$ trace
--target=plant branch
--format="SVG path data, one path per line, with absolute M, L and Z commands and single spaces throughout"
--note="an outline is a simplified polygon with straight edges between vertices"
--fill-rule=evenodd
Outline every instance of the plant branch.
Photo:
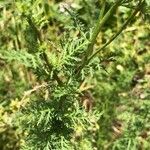
M 94 28 L 93 34 L 91 39 L 90 42 L 90 43 L 86 51 L 85 57 L 83 58 L 83 62 L 79 68 L 77 70 L 77 74 L 78 76 L 82 68 L 86 62 L 88 58 L 93 52 L 93 48 L 96 41 L 96 39 L 102 27 L 109 18 L 119 5 L 121 1 L 122 0 L 117 0 L 117 2 L 112 5 L 112 6 L 105 15 L 104 14 L 105 7 L 106 3 L 105 5 L 105 0 L 104 0 L 102 4 L 103 4 L 102 7 L 102 9 L 101 9 L 99 17 L 95 27 Z M 104 18 L 103 16 L 104 15 Z
M 27 19 L 28 24 L 29 24 L 36 34 L 36 38 L 38 39 L 41 44 L 42 44 L 42 41 L 39 30 L 37 28 L 34 24 L 30 16 L 25 16 Z M 45 52 L 43 52 L 42 55 L 43 58 L 49 71 L 50 73 L 52 69 L 53 68 L 51 64 L 49 62 L 47 56 Z M 57 82 L 58 84 L 62 85 L 62 82 L 57 75 L 56 70 L 53 71 L 54 75 L 54 78 Z
M 127 26 L 134 17 L 138 12 L 140 9 L 143 3 L 141 0 L 140 0 L 139 4 L 137 6 L 134 11 L 129 17 L 126 21 L 118 31 L 117 33 L 110 38 L 108 42 L 107 42 L 93 54 L 88 60 L 84 61 L 83 65 L 80 67 L 80 70 L 84 68 L 84 66 L 90 62 L 90 60 L 94 58 L 99 52 L 107 47 L 112 41 L 116 39 L 117 36 L 118 38 L 118 34 L 119 36 L 121 32 L 122 34 L 122 32 Z
M 103 20 L 102 19 L 104 15 L 106 4 L 106 0 L 102 0 L 102 7 L 100 11 L 99 20 Z
M 86 59 L 93 51 L 93 47 L 95 43 L 97 37 L 102 27 L 109 18 L 119 5 L 121 1 L 122 0 L 116 0 L 118 1 L 114 4 L 112 6 L 109 10 L 104 16 L 103 18 L 103 15 L 105 7 L 105 2 L 103 3 L 102 10 L 101 9 L 100 14 L 97 22 L 93 32 L 92 38 L 89 45 L 87 49 L 86 55 Z
M 117 36 L 121 34 L 119 33 L 123 33 L 122 32 L 127 26 L 134 17 L 138 12 L 140 10 L 142 2 L 141 4 L 141 0 L 140 3 L 139 3 L 134 11 L 129 17 L 126 21 L 120 28 L 117 33 L 110 38 L 108 42 L 107 42 L 100 48 L 88 59 L 87 64 L 94 56 L 95 58 L 95 55 L 105 48 L 115 39 L 117 38 L 115 37 L 119 37 Z

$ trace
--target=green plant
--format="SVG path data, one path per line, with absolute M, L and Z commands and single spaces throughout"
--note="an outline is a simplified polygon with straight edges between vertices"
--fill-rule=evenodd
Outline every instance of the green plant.
M 97 54 L 110 45 L 135 17 L 138 13 L 144 10 L 147 1 L 139 0 L 138 3 L 125 0 L 109 1 L 103 1 L 99 5 L 101 8 L 99 16 L 95 26 L 89 30 L 80 22 L 82 21 L 81 17 L 78 17 L 75 12 L 67 8 L 65 10 L 69 15 L 58 17 L 60 15 L 57 11 L 59 7 L 49 2 L 43 2 L 39 0 L 35 2 L 31 1 L 28 3 L 19 1 L 14 3 L 17 8 L 12 16 L 16 19 L 20 18 L 23 22 L 19 22 L 11 30 L 15 36 L 10 38 L 13 46 L 8 46 L 1 43 L 2 47 L 0 55 L 0 58 L 7 63 L 18 62 L 24 66 L 27 72 L 31 71 L 31 76 L 35 76 L 35 82 L 31 81 L 29 84 L 24 82 L 26 89 L 33 88 L 25 93 L 19 104 L 19 109 L 17 114 L 18 122 L 17 127 L 25 132 L 25 143 L 22 143 L 22 149 L 40 149 L 44 150 L 55 149 L 98 149 L 103 148 L 100 140 L 105 141 L 105 130 L 103 131 L 104 127 L 108 123 L 107 131 L 112 120 L 107 116 L 109 115 L 115 119 L 114 109 L 119 101 L 117 94 L 121 92 L 120 88 L 130 87 L 131 78 L 135 72 L 129 70 L 125 75 L 122 71 L 123 66 L 115 67 L 118 69 L 110 68 L 121 73 L 117 76 L 115 73 L 107 74 L 107 77 L 116 80 L 118 76 L 118 82 L 114 83 L 109 79 L 101 85 L 96 86 L 97 83 L 101 83 L 101 79 L 105 79 L 106 72 L 102 63 L 111 59 L 111 57 L 106 58 Z M 95 48 L 96 44 L 96 40 L 101 31 L 105 29 L 104 25 L 118 8 L 122 6 L 134 8 L 132 13 L 131 11 L 129 17 L 124 19 L 125 23 L 118 29 L 115 28 L 116 33 L 110 38 L 106 35 L 106 39 L 110 39 L 100 48 Z M 60 43 L 56 36 L 49 38 L 49 36 L 46 32 L 57 34 L 57 32 L 61 32 L 60 39 L 61 37 Z M 107 101 L 102 101 L 91 109 L 93 99 L 97 103 L 98 96 Z M 49 23 L 52 29 L 56 24 L 55 19 L 58 24 L 62 24 L 57 26 L 52 33 L 49 26 Z M 64 20 L 69 21 L 65 29 Z M 125 81 L 124 79 L 127 74 L 130 77 Z M 53 15 L 49 15 L 49 10 L 51 10 Z M 116 101 L 114 102 L 109 99 L 114 98 Z M 101 132 L 103 132 L 102 138 L 100 139 Z M 110 81 L 114 86 L 109 85 Z M 101 94 L 97 94 L 100 89 Z M 60 31 L 62 30 L 66 31 L 63 33 Z M 49 41 L 54 39 L 58 41 Z M 23 42 L 19 40 L 23 38 Z M 7 51 L 3 51 L 6 47 Z M 20 13 L 20 17 L 18 14 L 15 13 Z M 82 7 L 85 9 L 91 9 Z

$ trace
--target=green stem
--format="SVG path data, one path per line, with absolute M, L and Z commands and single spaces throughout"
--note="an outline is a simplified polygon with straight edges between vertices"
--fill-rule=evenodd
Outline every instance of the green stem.
M 134 11 L 129 17 L 127 20 L 118 31 L 117 33 L 110 38 L 108 42 L 107 42 L 93 54 L 87 61 L 88 64 L 90 60 L 95 57 L 97 53 L 98 53 L 105 48 L 115 39 L 117 38 L 115 37 L 119 37 L 117 36 L 121 34 L 119 33 L 123 33 L 122 32 L 127 26 L 134 17 L 138 12 L 141 7 L 141 3 L 140 2 Z
M 101 10 L 100 13 L 98 20 L 94 29 L 92 37 L 90 43 L 88 47 L 84 58 L 83 57 L 83 62 L 81 66 L 79 66 L 79 68 L 77 70 L 77 76 L 79 75 L 82 68 L 87 61 L 88 57 L 93 53 L 93 48 L 97 37 L 102 27 L 109 18 L 113 13 L 119 5 L 121 1 L 122 0 L 117 0 L 117 2 L 113 4 L 111 8 L 109 10 L 104 16 L 103 18 L 103 16 L 105 8 L 105 1 L 103 1 L 103 5 Z
M 91 59 L 93 59 L 97 54 L 98 53 L 102 50 L 106 48 L 114 39 L 116 39 L 117 36 L 121 34 L 119 33 L 123 33 L 122 32 L 127 26 L 134 17 L 138 12 L 140 10 L 141 6 L 143 3 L 140 1 L 133 13 L 131 14 L 127 20 L 118 31 L 117 33 L 110 38 L 108 42 L 107 42 L 93 54 L 88 60 L 84 61 L 84 62 L 80 68 L 81 71 L 83 69 L 85 65 L 89 63 Z
M 106 4 L 106 0 L 102 0 L 102 7 L 100 11 L 99 21 L 100 19 L 101 21 L 104 15 Z
M 119 5 L 121 0 L 119 0 L 114 4 L 112 6 L 109 10 L 105 15 L 103 18 L 102 18 L 104 11 L 103 9 L 105 8 L 105 3 L 103 3 L 102 10 L 101 9 L 100 14 L 98 20 L 94 29 L 91 41 L 87 49 L 86 54 L 86 59 L 93 51 L 93 47 L 95 43 L 97 37 L 102 27 L 112 14 L 113 14 L 114 10 L 116 10 L 116 9 Z

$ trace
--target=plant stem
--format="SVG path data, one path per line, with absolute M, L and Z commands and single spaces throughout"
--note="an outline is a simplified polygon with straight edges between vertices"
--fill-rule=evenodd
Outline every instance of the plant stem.
M 126 21 L 120 28 L 117 33 L 110 38 L 108 42 L 107 42 L 93 54 L 87 61 L 88 64 L 90 60 L 95 57 L 97 53 L 98 53 L 105 48 L 115 39 L 117 38 L 115 37 L 119 37 L 117 36 L 121 34 L 119 33 L 123 33 L 122 32 L 127 26 L 134 17 L 138 12 L 141 7 L 141 3 L 140 2 L 134 11 L 129 17 Z
M 109 18 L 119 5 L 121 0 L 119 0 L 114 4 L 113 5 L 105 15 L 103 18 L 103 15 L 105 6 L 105 2 L 103 3 L 102 10 L 101 9 L 100 14 L 98 20 L 94 29 L 91 41 L 87 49 L 86 55 L 86 59 L 93 51 L 93 47 L 95 43 L 97 37 L 101 29 L 104 24 Z
M 110 38 L 108 42 L 107 42 L 100 48 L 91 56 L 90 57 L 90 58 L 85 61 L 84 62 L 80 68 L 81 71 L 87 63 L 88 64 L 91 60 L 92 59 L 96 56 L 96 54 L 100 52 L 100 51 L 104 49 L 115 39 L 116 39 L 117 36 L 121 33 L 122 33 L 122 32 L 127 26 L 134 17 L 138 12 L 140 9 L 143 3 L 141 0 L 137 6 L 134 11 L 129 17 L 126 21 L 118 31 L 117 33 Z
M 104 15 L 106 4 L 106 0 L 102 0 L 102 7 L 100 11 L 99 20 L 103 20 L 102 19 Z
M 81 66 L 77 69 L 77 74 L 78 76 L 82 68 L 86 62 L 88 58 L 93 52 L 93 48 L 96 41 L 96 39 L 102 27 L 109 18 L 119 5 L 121 1 L 122 0 L 117 0 L 117 2 L 113 4 L 111 8 L 109 10 L 104 16 L 103 18 L 103 16 L 105 8 L 106 3 L 105 0 L 103 2 L 102 9 L 101 9 L 99 17 L 95 27 L 93 33 L 90 43 L 88 47 L 84 58 L 83 57 L 83 62 Z

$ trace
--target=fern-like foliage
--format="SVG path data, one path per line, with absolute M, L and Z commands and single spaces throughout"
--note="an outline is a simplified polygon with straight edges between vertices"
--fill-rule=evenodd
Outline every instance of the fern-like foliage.
M 50 95 L 45 99 L 43 95 L 39 96 L 41 93 L 34 94 L 30 96 L 30 100 L 25 106 L 21 106 L 19 114 L 18 112 L 19 123 L 26 133 L 25 144 L 22 144 L 22 149 L 31 149 L 48 150 L 55 149 L 53 150 L 75 149 L 80 147 L 81 150 L 86 149 L 92 149 L 94 146 L 95 133 L 98 128 L 97 122 L 101 114 L 93 109 L 93 111 L 88 112 L 82 107 L 83 99 L 87 98 L 84 93 L 80 89 L 81 81 L 76 78 L 76 69 L 81 63 L 89 43 L 92 31 L 84 33 L 80 24 L 76 23 L 77 29 L 74 27 L 70 28 L 69 31 L 70 32 L 77 30 L 78 34 L 76 35 L 65 34 L 60 42 L 59 51 L 56 50 L 55 47 L 48 49 L 48 40 L 44 40 L 40 35 L 40 31 L 37 26 L 34 20 L 31 16 L 25 16 L 26 19 L 24 20 L 27 24 L 25 32 L 25 36 L 27 51 L 14 51 L 11 53 L 2 54 L 2 58 L 8 61 L 16 61 L 20 63 L 23 63 L 26 67 L 33 68 L 33 73 L 36 74 L 37 78 L 42 81 L 47 83 L 46 89 Z M 89 67 L 85 71 L 87 76 Z M 23 103 L 27 99 L 22 99 Z M 92 131 L 94 127 L 95 131 Z
M 113 90 L 116 90 L 116 85 L 112 87 L 106 83 L 104 78 L 99 79 L 99 73 L 103 73 L 101 62 L 101 55 L 96 55 L 99 51 L 104 49 L 108 45 L 123 31 L 132 18 L 134 18 L 138 11 L 144 9 L 143 5 L 149 1 L 139 0 L 139 7 L 135 1 L 121 0 L 110 0 L 104 1 L 108 7 L 108 11 L 104 10 L 101 14 L 95 27 L 88 29 L 81 23 L 89 19 L 85 20 L 72 11 L 64 8 L 68 14 L 64 13 L 62 18 L 60 17 L 58 4 L 53 9 L 51 6 L 51 2 L 39 0 L 34 1 L 30 0 L 29 3 L 23 2 L 14 2 L 17 9 L 13 15 L 20 14 L 16 17 L 22 19 L 22 24 L 17 25 L 23 33 L 19 33 L 20 37 L 15 38 L 11 40 L 12 49 L 4 49 L 8 46 L 3 46 L 0 51 L 0 59 L 7 63 L 11 63 L 16 62 L 24 65 L 27 69 L 31 69 L 32 73 L 36 76 L 38 88 L 36 87 L 26 92 L 20 101 L 19 110 L 14 119 L 16 124 L 25 132 L 25 136 L 21 145 L 21 150 L 93 150 L 96 146 L 97 135 L 96 133 L 99 128 L 98 122 L 104 112 L 99 112 L 99 108 L 95 109 L 95 107 L 91 110 L 94 100 L 91 89 L 86 85 L 89 79 L 104 80 L 101 85 L 95 93 L 100 95 L 98 90 L 105 91 L 104 100 L 106 99 L 107 103 L 101 102 L 102 107 L 109 107 L 114 104 L 112 101 L 108 102 L 113 94 Z M 102 47 L 95 50 L 96 39 L 99 32 L 103 29 L 103 25 L 120 5 L 124 7 L 129 5 L 132 9 L 138 6 L 116 34 L 109 39 Z M 49 40 L 53 39 L 52 35 L 56 31 L 50 32 L 57 22 L 59 24 L 56 32 L 59 32 L 58 36 L 61 37 L 60 43 L 53 41 L 50 42 L 55 45 L 50 47 Z M 83 7 L 83 10 L 96 2 L 90 1 L 89 5 Z M 69 20 L 65 29 L 64 20 Z M 114 111 L 109 110 L 108 115 L 106 111 L 106 121 L 109 113 Z M 21 37 L 24 37 L 22 44 L 20 44 Z M 80 3 L 88 4 L 88 0 Z M 19 46 L 15 46 L 14 42 L 18 42 Z M 88 14 L 95 14 L 89 10 Z M 123 73 L 122 77 L 121 81 L 125 78 Z M 103 3 L 103 7 L 105 10 L 105 3 Z M 52 16 L 50 15 L 49 11 L 52 11 Z M 118 87 L 125 87 L 122 84 Z M 40 86 L 43 82 L 45 86 Z M 105 98 L 108 94 L 110 98 Z M 131 76 L 133 74 L 127 73 Z
M 33 55 L 29 53 L 25 50 L 20 50 L 22 51 L 16 50 L 7 50 L 9 51 L 5 51 L 1 52 L 0 57 L 1 58 L 5 60 L 9 63 L 14 62 L 12 61 L 16 61 L 18 63 L 25 65 L 27 67 L 35 69 L 41 65 L 42 65 L 42 63 L 40 57 L 40 53 L 38 53 L 34 55 Z

